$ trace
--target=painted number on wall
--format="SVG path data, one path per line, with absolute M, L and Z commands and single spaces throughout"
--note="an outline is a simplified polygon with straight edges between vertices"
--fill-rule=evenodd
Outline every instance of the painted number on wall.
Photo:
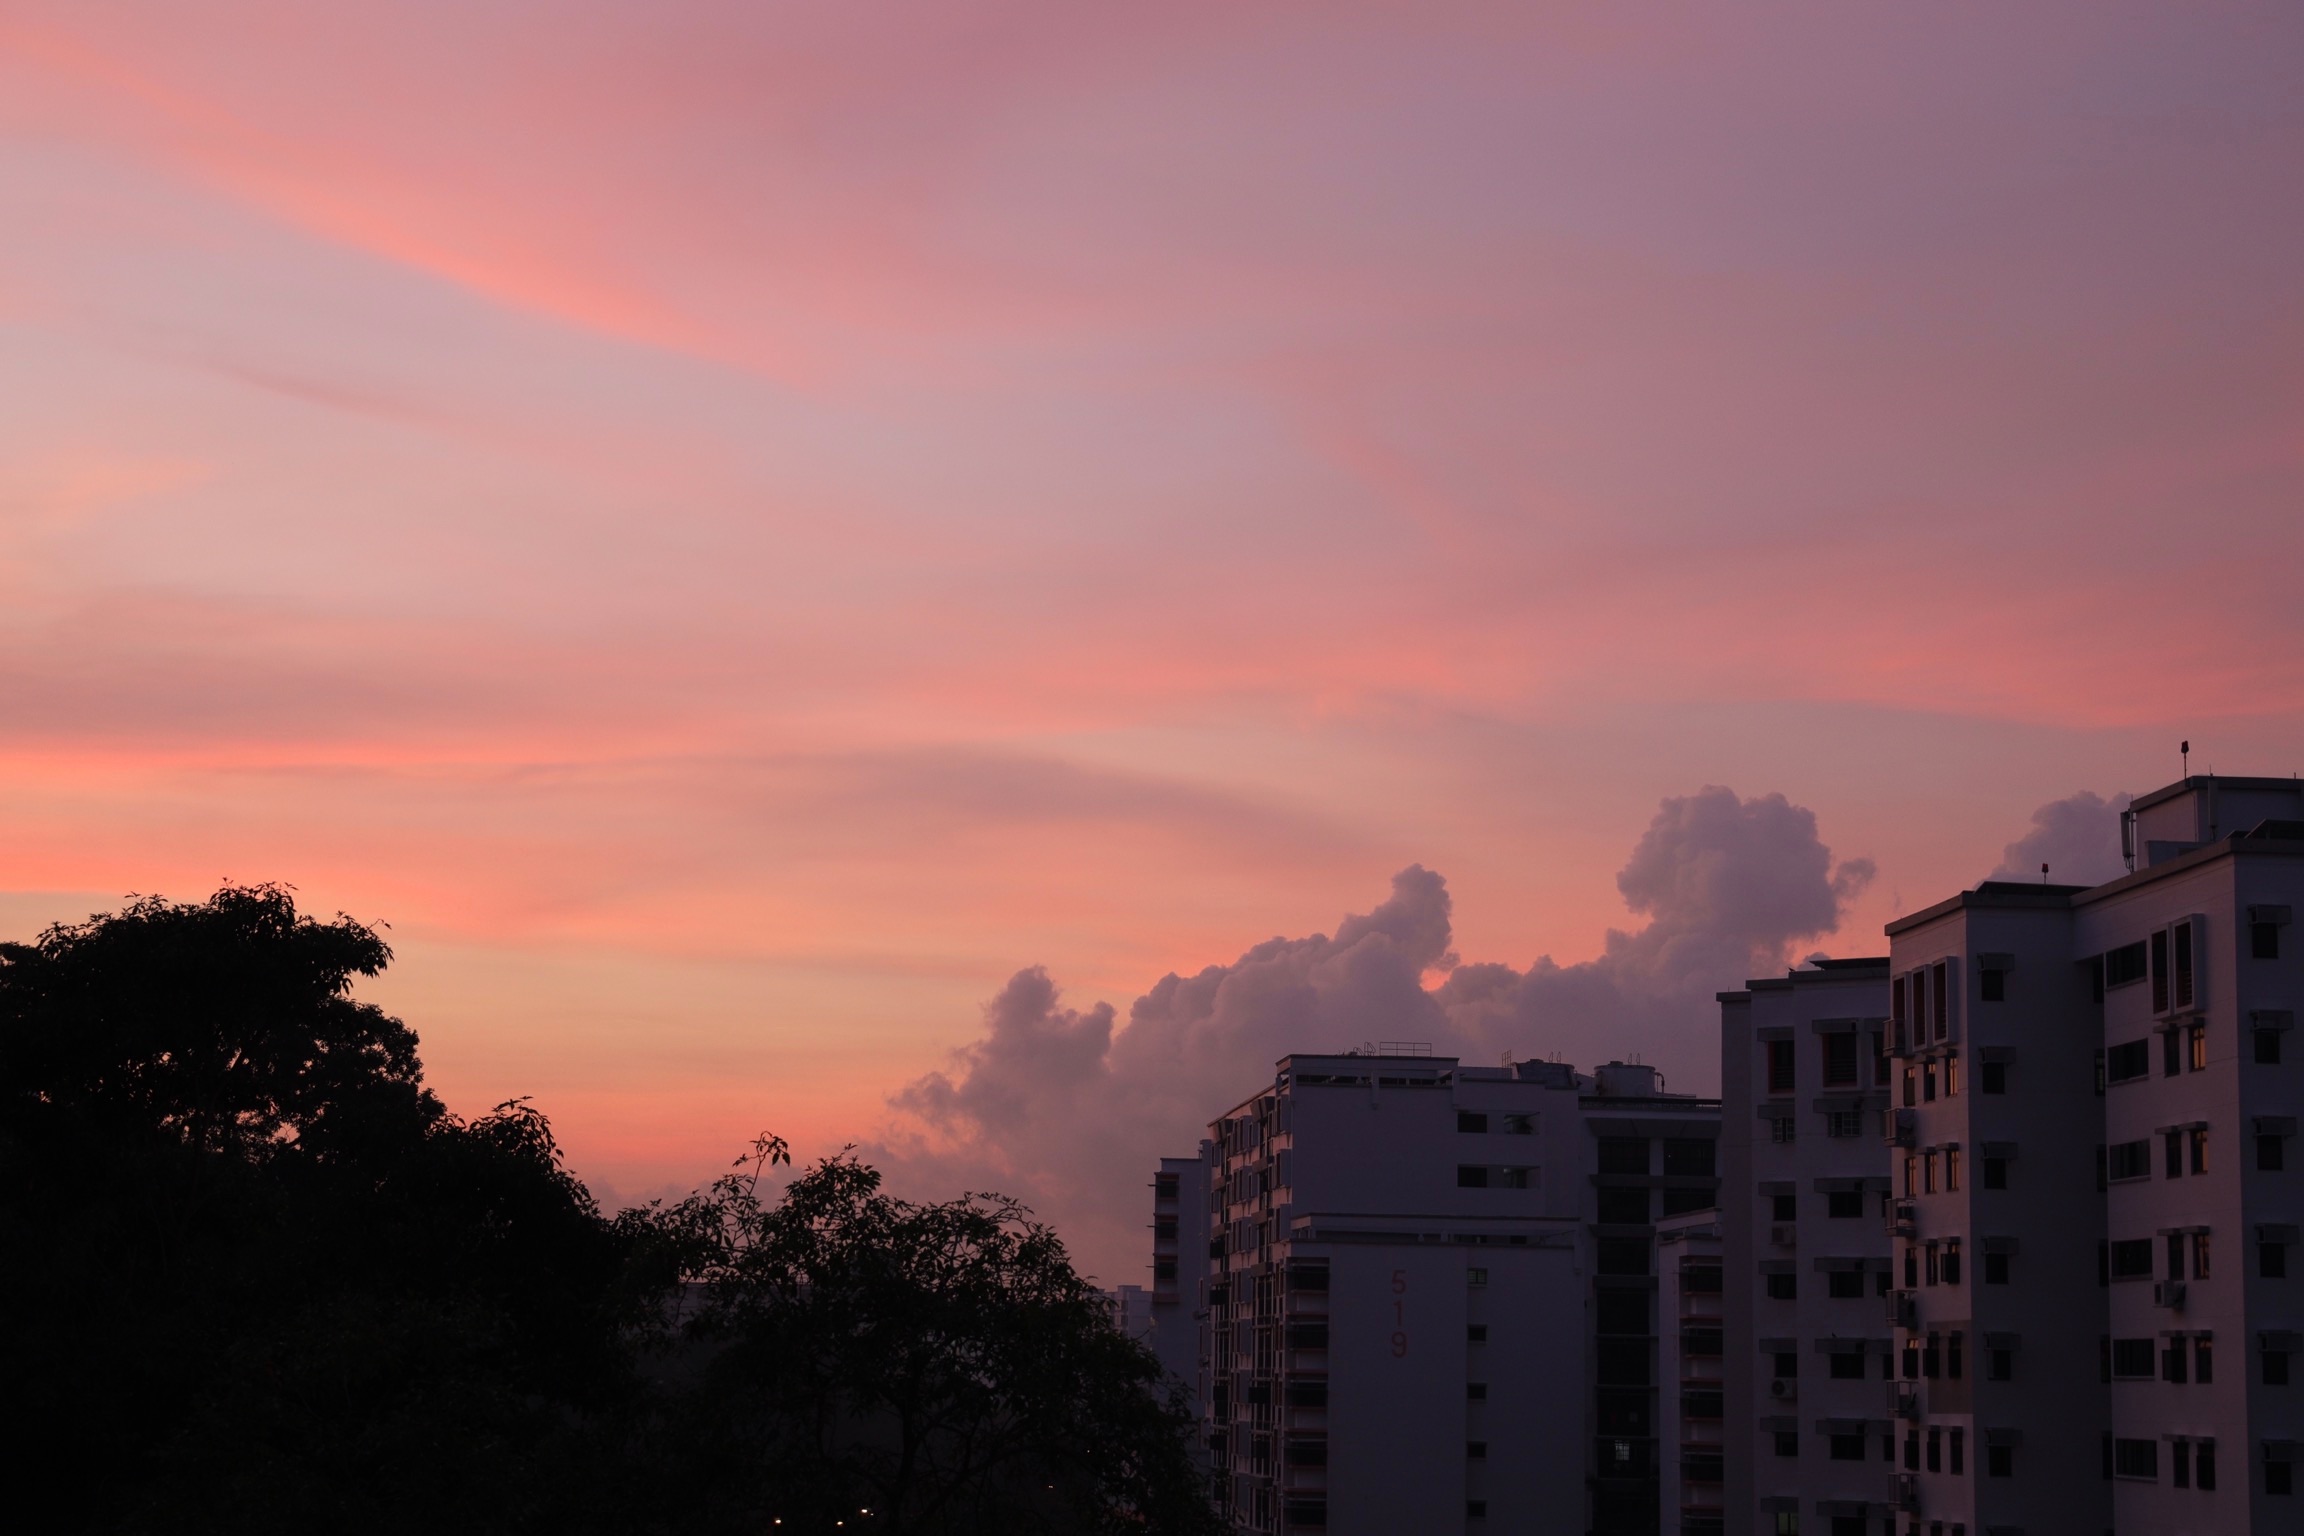
M 1395 1329 L 1391 1337 L 1391 1354 L 1396 1358 L 1403 1358 L 1408 1354 L 1409 1341 L 1406 1325 L 1406 1297 L 1408 1290 L 1408 1274 L 1403 1268 L 1392 1272 L 1391 1287 L 1393 1298 Z

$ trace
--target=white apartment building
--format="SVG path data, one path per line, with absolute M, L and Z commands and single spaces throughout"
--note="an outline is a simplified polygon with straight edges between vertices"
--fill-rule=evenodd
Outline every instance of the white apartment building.
M 2290 1381 L 2304 1310 L 2289 1277 L 2301 1208 L 2289 1166 L 2304 1073 L 2291 1029 L 2304 981 L 2291 915 L 2304 900 L 2304 791 L 2295 780 L 2192 777 L 2136 801 L 2123 822 L 2133 872 L 2093 889 L 1992 882 L 1891 924 L 1895 1280 L 1902 1423 L 1894 1501 L 1906 1536 L 2118 1531 L 2123 1534 L 2304 1531 L 2304 1501 L 2294 1492 L 2304 1401 Z
M 1283 1058 L 1271 1083 L 1212 1123 L 1197 1178 L 1168 1160 L 1178 1201 L 1204 1187 L 1208 1214 L 1198 1378 L 1216 1501 L 1241 1532 L 1603 1531 L 1651 1533 L 1657 1529 L 1657 1371 L 1654 1224 L 1660 1215 L 1713 1205 L 1717 1104 L 1661 1092 L 1652 1069 L 1612 1064 L 1585 1078 L 1554 1062 L 1485 1069 L 1426 1054 L 1350 1054 Z M 1156 1243 L 1165 1190 L 1156 1182 Z
M 1724 1480 L 1714 1515 L 1690 1504 L 1677 1536 L 1791 1536 L 1873 1536 L 1887 1526 L 1893 1434 L 1891 1332 L 1883 1301 L 1891 1291 L 1890 1249 L 1885 1229 L 1890 1170 L 1880 1139 L 1893 1076 L 1884 1045 L 1889 1009 L 1887 959 L 1821 960 L 1722 994 L 1722 1115 L 1719 1231 L 1722 1277 L 1722 1388 L 1727 1408 Z
M 1152 1348 L 1173 1382 L 1196 1408 L 1205 1398 L 1200 1330 L 1204 1312 L 1210 1213 L 1208 1144 L 1203 1143 L 1199 1157 L 1162 1159 L 1153 1181 L 1153 1283 L 1151 1288 Z
M 1726 1453 L 1725 1324 L 1720 1213 L 1715 1210 L 1668 1217 L 1657 1224 L 1657 1267 L 1660 1356 L 1665 1363 L 1658 1400 L 1661 1529 L 1689 1536 L 1718 1536 L 1722 1529 Z

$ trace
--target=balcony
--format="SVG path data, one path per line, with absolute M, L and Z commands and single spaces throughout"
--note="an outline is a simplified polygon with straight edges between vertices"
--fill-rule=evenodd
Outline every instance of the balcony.
M 1909 1200 L 1895 1200 L 1888 1203 L 1887 1211 L 1887 1226 L 1891 1238 L 1910 1239 L 1917 1237 L 1917 1204 Z
M 1917 1296 L 1915 1292 L 1899 1290 L 1890 1292 L 1887 1302 L 1887 1320 L 1891 1327 L 1909 1331 L 1917 1329 L 1919 1325 L 1917 1314 Z
M 1773 1246 L 1785 1248 L 1797 1248 L 1797 1226 L 1789 1223 L 1780 1223 L 1770 1226 L 1770 1241 Z
M 2181 1281 L 2161 1281 L 2153 1284 L 2153 1305 L 2181 1311 L 2185 1305 L 2187 1290 L 2186 1283 Z
M 1883 1125 L 1884 1137 L 1889 1146 L 1908 1147 L 1916 1146 L 1917 1130 L 1917 1111 L 1911 1108 L 1891 1108 L 1883 1112 Z
M 1893 1417 L 1915 1422 L 1923 1417 L 1919 1385 L 1915 1382 L 1899 1382 L 1894 1385 L 1891 1407 Z
M 1915 1473 L 1900 1473 L 1895 1475 L 1893 1484 L 1892 1507 L 1899 1512 L 1916 1514 L 1920 1512 L 1919 1476 Z

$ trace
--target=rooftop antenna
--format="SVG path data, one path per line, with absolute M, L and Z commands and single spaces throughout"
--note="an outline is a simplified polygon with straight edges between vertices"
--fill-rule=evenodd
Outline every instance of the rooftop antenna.
M 2183 775 L 2188 778 L 2189 774 L 2188 760 L 2189 754 L 2189 740 L 2182 740 L 2180 744 L 2180 753 L 2183 764 Z
M 2044 861 L 2041 866 L 2041 877 L 2043 886 L 2047 886 L 2049 877 L 2050 867 L 2049 863 Z

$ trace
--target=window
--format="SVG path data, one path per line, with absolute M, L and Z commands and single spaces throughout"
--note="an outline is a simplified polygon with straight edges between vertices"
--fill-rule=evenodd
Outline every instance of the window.
M 1957 1147 L 1945 1149 L 1945 1188 L 1947 1192 L 1957 1192 L 1960 1188 L 1961 1152 Z
M 2112 1340 L 2112 1374 L 2115 1380 L 2148 1380 L 2155 1376 L 2153 1341 L 2149 1338 L 2129 1338 Z
M 2189 1173 L 2196 1175 L 2203 1174 L 2209 1171 L 2208 1152 L 2208 1129 L 2204 1127 L 2193 1127 L 2188 1129 L 2186 1136 L 2189 1158 Z
M 1598 1192 L 1597 1217 L 1599 1222 L 1612 1225 L 1639 1225 L 1648 1223 L 1651 1216 L 1650 1195 L 1646 1189 L 1624 1189 L 1604 1188 Z
M 2279 959 L 2279 924 L 2272 922 L 2251 922 L 2249 926 L 2250 934 L 2250 953 L 2252 959 L 2267 960 Z
M 2153 1257 L 2151 1239 L 2114 1240 L 2110 1245 L 2110 1276 L 2115 1280 L 2138 1279 L 2150 1279 L 2152 1275 Z
M 2008 1445 L 1986 1445 L 1985 1475 L 1992 1478 L 2008 1478 L 2013 1476 L 2013 1447 Z
M 1489 1127 L 1488 1116 L 1484 1113 L 1465 1111 L 1458 1111 L 1457 1116 L 1457 1130 L 1461 1133 L 1486 1133 Z
M 2005 1382 L 2013 1379 L 2014 1349 L 2002 1346 L 1989 1348 L 1986 1356 L 1987 1380 Z
M 2275 1448 L 2267 1445 L 2264 1465 L 2266 1494 L 2273 1496 L 2291 1496 L 2293 1492 L 2292 1463 L 2285 1459 L 2273 1459 L 2276 1449 L 2284 1454 L 2286 1447 Z
M 2277 1135 L 2259 1135 L 2256 1139 L 2256 1166 L 2259 1171 L 2284 1171 L 2284 1138 Z
M 2172 1281 L 2184 1279 L 2184 1236 L 2179 1233 L 2171 1233 L 2165 1237 L 2167 1264 L 2166 1278 Z
M 2214 1491 L 2216 1484 L 2215 1446 L 2213 1441 L 2194 1442 L 2195 1486 L 2202 1491 Z
M 1957 1053 L 1946 1055 L 1943 1065 L 1946 1097 L 1957 1096 L 1960 1091 L 1960 1060 Z
M 1862 1380 L 1864 1376 L 1864 1358 L 1860 1353 L 1845 1352 L 1828 1355 L 1828 1378 L 1836 1380 Z
M 1836 1190 L 1826 1192 L 1827 1217 L 1834 1219 L 1860 1218 L 1864 1215 L 1862 1190 Z
M 1862 1271 L 1850 1270 L 1838 1270 L 1827 1273 L 1827 1296 L 1833 1299 L 1861 1299 L 1864 1294 Z M 1840 1357 L 1835 1357 L 1836 1366 Z
M 2147 973 L 2146 944 L 2141 940 L 2108 952 L 2103 958 L 2103 971 L 2105 986 L 2110 987 L 2124 985 L 2143 980 Z
M 1908 1066 L 1902 1072 L 1902 1103 L 1904 1107 L 1915 1107 L 1917 1103 L 1917 1073 L 1915 1068 Z
M 1533 1170 L 1526 1167 L 1507 1166 L 1495 1169 L 1498 1185 L 1504 1188 L 1525 1189 L 1531 1187 Z
M 1953 1238 L 1946 1241 L 1942 1266 L 1943 1284 L 1955 1286 L 1961 1284 L 1961 1245 L 1959 1239 Z
M 1949 1037 L 1948 1025 L 1949 962 L 1938 962 L 1931 968 L 1930 1011 L 1934 1039 L 1940 1043 Z
M 2211 1384 L 2213 1380 L 2213 1342 L 2211 1337 L 2203 1334 L 2193 1338 L 2193 1379 L 2198 1384 Z
M 2253 1031 L 2254 1037 L 2254 1063 L 2260 1065 L 2277 1065 L 2281 1063 L 2281 1032 L 2274 1029 L 2257 1029 Z
M 2182 1171 L 2182 1133 L 2172 1130 L 2163 1133 L 2165 1177 L 2172 1179 L 2179 1177 Z
M 1862 1122 L 1861 1113 L 1857 1111 L 1832 1111 L 1825 1114 L 1827 1136 L 1834 1138 L 1854 1138 L 1862 1135 Z
M 1533 1134 L 1535 1127 L 1535 1115 L 1516 1113 L 1503 1115 L 1503 1130 L 1505 1134 L 1522 1135 Z
M 1490 1182 L 1490 1171 L 1486 1166 L 1476 1165 L 1459 1165 L 1457 1169 L 1456 1185 L 1461 1188 L 1487 1188 Z
M 1933 1103 L 1937 1097 L 1937 1067 L 1933 1060 L 1923 1063 L 1921 1071 L 1922 1099 L 1924 1103 Z
M 1829 1459 L 1844 1461 L 1860 1461 L 1865 1459 L 1864 1435 L 1860 1432 L 1851 1434 L 1832 1434 L 1827 1437 Z
M 1716 1174 L 1716 1144 L 1711 1138 L 1675 1138 L 1664 1141 L 1663 1172 L 1668 1175 L 1710 1177 Z
M 2150 1075 L 2150 1052 L 2149 1041 L 2140 1039 L 2111 1047 L 2106 1054 L 2106 1069 L 2108 1080 L 2115 1083 L 2131 1081 Z
M 2191 1233 L 2192 1265 L 2192 1279 L 2205 1280 L 2211 1277 L 2211 1251 L 2210 1234 L 2205 1231 Z
M 1772 1197 L 1772 1220 L 1778 1222 L 1793 1222 L 1797 1220 L 1797 1196 L 1792 1194 L 1777 1194 Z
M 1599 1291 L 1596 1296 L 1597 1328 L 1601 1334 L 1647 1334 L 1651 1332 L 1649 1297 L 1645 1291 L 1611 1287 Z
M 1765 1295 L 1770 1299 L 1787 1301 L 1795 1300 L 1797 1295 L 1797 1276 L 1790 1273 L 1772 1273 L 1764 1276 Z
M 1597 1272 L 1604 1275 L 1645 1275 L 1649 1273 L 1649 1244 L 1644 1238 L 1601 1238 L 1597 1244 Z
M 2005 1191 L 2008 1187 L 2008 1159 L 2004 1157 L 1988 1156 L 1981 1160 L 1982 1189 L 1994 1191 Z
M 1474 1401 L 1485 1401 L 1487 1394 L 1487 1384 L 1483 1382 L 1468 1382 L 1466 1388 L 1467 1399 Z
M 2006 1094 L 2007 1064 L 1999 1061 L 1987 1061 L 1981 1064 L 1979 1075 L 1980 1092 L 1990 1095 Z
M 1470 1519 L 1484 1519 L 1487 1513 L 1487 1505 L 1485 1500 L 1466 1500 L 1466 1516 Z
M 2113 1464 L 2115 1477 L 2151 1480 L 2156 1481 L 2158 1472 L 2158 1441 L 2146 1439 L 2115 1438 L 2113 1442 Z
M 2174 1007 L 2189 1008 L 2195 1003 L 2194 948 L 2194 924 L 2186 922 L 2176 924 L 2171 931 L 2174 966 Z
M 1917 1180 L 1918 1161 L 1917 1157 L 1909 1154 L 1903 1159 L 1903 1191 L 1907 1198 L 1917 1195 L 1919 1191 Z
M 1790 1351 L 1772 1351 L 1772 1377 L 1779 1379 L 1794 1379 L 1797 1375 L 1797 1353 Z
M 2186 1027 L 2185 1033 L 2188 1065 L 2190 1071 L 2203 1071 L 2208 1065 L 2206 1032 L 2205 1024 L 2196 1023 Z
M 1466 1458 L 1472 1460 L 1484 1460 L 1487 1456 L 1487 1443 L 1483 1441 L 1467 1441 L 1466 1446 Z
M 2151 935 L 2149 941 L 2150 972 L 2152 1008 L 2155 1013 L 2166 1013 L 2169 1007 L 2168 933 L 2164 929 Z
M 2162 1052 L 2162 1073 L 2166 1078 L 2178 1075 L 2181 1069 L 2181 1042 L 2179 1030 L 2171 1029 L 2161 1034 Z
M 1988 968 L 1979 971 L 1980 999 L 1986 1002 L 2000 1002 L 2006 999 L 2006 972 L 1998 968 Z
M 1923 1154 L 1922 1161 L 1923 1182 L 1922 1191 L 1929 1194 L 1935 1193 L 1937 1188 L 1937 1171 L 1938 1161 L 1936 1151 L 1930 1150 Z
M 1798 1454 L 1798 1435 L 1796 1431 L 1784 1431 L 1780 1430 L 1773 1433 L 1775 1455 L 1784 1458 L 1796 1458 Z
M 1771 1142 L 1778 1144 L 1792 1143 L 1796 1138 L 1796 1121 L 1790 1116 L 1771 1117 L 1770 1124 Z
M 1662 1192 L 1663 1213 L 1668 1216 L 1694 1211 L 1713 1209 L 1717 1203 L 1716 1193 L 1711 1188 L 1668 1188 Z
M 1468 1285 L 1472 1287 L 1485 1287 L 1488 1283 L 1488 1270 L 1484 1267 L 1469 1267 L 1466 1272 Z
M 2268 1349 L 2261 1355 L 2263 1384 L 2267 1386 L 2290 1386 L 2290 1359 L 2286 1351 Z
M 2112 1145 L 2107 1148 L 2107 1175 L 2110 1180 L 2115 1181 L 2149 1177 L 2151 1172 L 2150 1142 L 2147 1138 Z
M 1178 1273 L 1178 1261 L 1174 1256 L 1156 1257 L 1154 1264 L 1154 1276 L 1156 1280 L 1176 1280 Z
M 1858 1078 L 1858 1040 L 1854 1031 L 1825 1034 L 1820 1037 L 1822 1054 L 1823 1082 L 1827 1087 L 1856 1085 Z
M 1954 1426 L 1949 1432 L 1949 1470 L 1952 1475 L 1965 1475 L 1965 1429 Z
M 2259 1243 L 2259 1277 L 2267 1279 L 2286 1279 L 2285 1244 L 2267 1241 Z
M 2185 1384 L 2187 1377 L 2187 1356 L 2183 1339 L 2179 1336 L 2169 1338 L 2162 1352 L 2161 1363 L 2161 1379 L 2172 1384 Z
M 1488 1335 L 1487 1324 L 1467 1324 L 1467 1343 L 1481 1343 L 1486 1342 Z
M 2190 1487 L 2190 1472 L 2191 1468 L 2190 1443 L 2179 1439 L 2171 1442 L 2171 1483 L 2175 1488 L 2184 1489 Z
M 1937 1472 L 1942 1470 L 1942 1433 L 1940 1429 L 1932 1426 L 1926 1430 L 1925 1445 L 1925 1466 L 1928 1471 Z
M 1964 1348 L 1965 1333 L 1955 1330 L 1947 1336 L 1945 1354 L 1946 1375 L 1948 1379 L 1957 1380 L 1963 1376 Z
M 1772 1093 L 1788 1093 L 1794 1091 L 1796 1085 L 1795 1066 L 1795 1043 L 1790 1040 L 1770 1040 L 1765 1043 L 1766 1051 L 1768 1091 Z
M 1983 1282 L 1988 1285 L 2005 1285 L 2010 1283 L 2010 1255 L 2003 1252 L 1987 1252 L 1983 1257 Z
M 1599 1142 L 1598 1172 L 1619 1174 L 1646 1174 L 1650 1172 L 1649 1142 L 1646 1138 L 1628 1137 L 1600 1137 Z

